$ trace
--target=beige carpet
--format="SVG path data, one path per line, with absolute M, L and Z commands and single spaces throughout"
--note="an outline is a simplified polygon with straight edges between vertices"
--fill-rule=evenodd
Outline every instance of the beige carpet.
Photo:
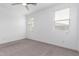
M 79 56 L 79 53 L 78 52 L 67 49 L 59 47 L 53 45 L 40 42 L 31 40 L 29 39 L 22 39 L 24 40 L 20 40 L 8 43 L 4 44 L 1 44 L 0 47 L 0 56 Z

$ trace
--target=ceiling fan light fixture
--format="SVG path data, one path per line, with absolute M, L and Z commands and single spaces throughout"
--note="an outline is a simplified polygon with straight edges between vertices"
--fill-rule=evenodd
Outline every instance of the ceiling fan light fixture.
M 28 5 L 26 3 L 22 3 L 23 7 L 24 6 Z

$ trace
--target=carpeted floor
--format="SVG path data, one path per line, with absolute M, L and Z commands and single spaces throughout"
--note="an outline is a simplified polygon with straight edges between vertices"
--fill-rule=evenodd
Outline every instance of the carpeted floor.
M 67 49 L 55 46 L 55 45 L 48 44 L 36 41 L 28 39 L 22 39 L 24 40 L 19 40 L 12 42 L 4 44 L 1 44 L 0 47 L 0 56 L 79 56 L 79 53 L 78 52 Z

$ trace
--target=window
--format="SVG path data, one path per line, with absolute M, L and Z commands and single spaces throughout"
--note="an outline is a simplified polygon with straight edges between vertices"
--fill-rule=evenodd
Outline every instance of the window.
M 70 8 L 66 8 L 66 9 L 59 10 L 55 12 L 55 28 L 58 29 L 63 30 L 67 30 L 69 27 L 69 22 L 70 16 L 69 18 L 70 14 Z
M 29 31 L 33 31 L 34 25 L 34 18 L 29 18 L 28 25 L 29 23 Z

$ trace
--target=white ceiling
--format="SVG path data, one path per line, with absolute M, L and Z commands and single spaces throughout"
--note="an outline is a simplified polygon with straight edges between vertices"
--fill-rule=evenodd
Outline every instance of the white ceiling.
M 30 5 L 29 8 L 31 10 L 27 10 L 23 5 L 14 5 L 14 6 L 10 4 L 12 3 L 0 3 L 0 7 L 5 9 L 8 10 L 17 12 L 27 14 L 27 15 L 37 11 L 43 9 L 43 8 L 47 8 L 47 7 L 56 5 L 56 3 L 39 3 L 35 6 Z
M 28 14 L 33 13 L 31 12 L 35 12 L 48 7 L 52 5 L 55 5 L 55 3 L 39 3 L 35 6 L 30 6 L 30 11 L 29 9 Z

